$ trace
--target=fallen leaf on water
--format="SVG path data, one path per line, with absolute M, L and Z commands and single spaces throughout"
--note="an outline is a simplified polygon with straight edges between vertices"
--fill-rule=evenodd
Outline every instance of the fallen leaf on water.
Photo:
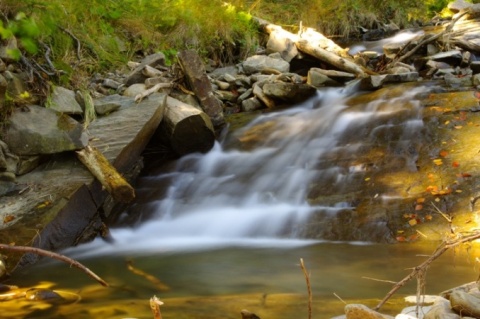
M 448 152 L 445 150 L 441 150 L 443 151 L 440 151 L 439 155 L 442 157 L 444 157 L 448 156 Z
M 457 161 L 453 161 L 452 163 L 452 167 L 454 167 L 455 168 L 460 166 L 460 165 Z
M 441 159 L 434 159 L 433 162 L 435 165 L 439 166 L 443 165 L 443 160 Z
M 408 222 L 410 226 L 414 226 L 417 225 L 417 220 L 416 219 L 412 219 L 408 221 Z
M 403 236 L 398 236 L 397 235 L 396 240 L 400 242 L 405 242 L 406 240 L 407 239 Z
M 397 233 L 400 234 L 404 233 L 404 230 L 397 230 Z
M 16 218 L 12 215 L 6 215 L 3 220 L 4 225 L 5 224 L 10 222 L 14 220 Z
M 408 239 L 409 241 L 413 241 L 417 240 L 420 236 L 419 234 L 414 234 L 410 235 Z
M 460 125 L 458 125 L 453 127 L 456 129 L 461 129 L 464 127 Z
M 415 210 L 418 211 L 423 209 L 423 205 L 419 204 L 418 203 L 415 207 Z
M 479 91 L 475 91 L 473 94 L 475 98 L 480 99 L 480 92 Z
M 426 215 L 425 218 L 425 220 L 429 221 L 432 220 L 433 216 L 432 218 L 432 215 Z
M 423 198 L 417 198 L 416 202 L 419 204 L 424 203 L 425 202 L 425 198 L 421 197 Z

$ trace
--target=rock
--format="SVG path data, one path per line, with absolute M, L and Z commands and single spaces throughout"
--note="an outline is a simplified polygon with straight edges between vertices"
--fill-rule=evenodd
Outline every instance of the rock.
M 147 77 L 143 74 L 143 70 L 145 66 L 156 67 L 165 65 L 165 55 L 162 53 L 157 53 L 150 55 L 141 60 L 139 64 L 135 68 L 135 69 L 128 74 L 125 80 L 125 86 L 129 86 L 136 83 L 143 83 Z
M 238 94 L 235 93 L 231 91 L 220 90 L 216 90 L 218 91 L 215 91 L 216 96 L 222 101 L 226 101 L 234 103 L 237 100 Z
M 333 79 L 337 83 L 339 82 L 344 83 L 352 80 L 356 78 L 356 76 L 355 75 L 351 73 L 333 70 L 326 70 L 318 68 L 311 68 L 309 71 L 310 74 L 310 71 L 318 73 L 320 73 L 327 76 L 331 79 Z
M 253 93 L 253 91 L 251 88 L 247 90 L 239 96 L 237 100 L 238 102 L 242 102 L 247 99 L 251 97 Z
M 384 315 L 369 308 L 364 305 L 360 304 L 348 304 L 345 306 L 345 310 L 346 318 L 349 319 L 393 319 L 393 317 L 385 315 Z
M 137 83 L 129 86 L 126 89 L 123 93 L 124 96 L 129 97 L 134 97 L 139 94 L 144 92 L 147 89 L 145 84 L 143 83 Z
M 40 165 L 42 156 L 38 156 L 34 155 L 36 156 L 21 156 L 18 163 L 17 168 L 16 174 L 20 176 L 28 173 L 32 171 Z
M 314 87 L 331 86 L 338 86 L 341 84 L 329 77 L 325 74 L 321 72 L 318 72 L 316 68 L 312 68 L 308 71 L 307 78 L 307 83 L 312 86 Z
M 214 82 L 221 90 L 228 90 L 230 88 L 230 84 L 228 82 L 218 81 L 218 80 Z
M 466 292 L 458 290 L 454 290 L 450 296 L 450 302 L 452 310 L 463 316 L 471 316 L 476 318 L 480 317 L 480 299 Z
M 18 97 L 23 93 L 27 91 L 27 86 L 26 88 L 25 82 L 19 74 L 10 72 L 11 71 L 7 71 L 3 74 L 7 82 L 7 91 L 8 93 L 11 98 L 16 98 Z
M 375 90 L 381 88 L 385 82 L 385 80 L 387 77 L 387 75 L 376 75 L 367 77 L 361 79 L 360 82 L 359 86 L 360 90 Z
M 451 310 L 450 305 L 449 301 L 444 298 L 439 297 L 428 312 L 424 315 L 423 319 L 461 319 L 459 318 L 461 317 Z
M 19 160 L 18 156 L 15 155 L 11 153 L 6 143 L 0 140 L 0 172 L 6 171 L 9 172 L 15 172 L 17 171 L 17 167 Z
M 262 88 L 266 81 L 263 81 L 259 82 L 255 82 L 253 86 L 253 93 L 256 98 L 262 102 L 269 108 L 274 108 L 276 104 L 275 105 L 275 101 L 264 93 Z
M 102 82 L 102 86 L 116 90 L 118 90 L 123 84 L 117 81 L 110 79 L 106 79 Z
M 152 87 L 157 84 L 162 83 L 171 83 L 171 79 L 167 78 L 162 76 L 163 77 L 157 77 L 147 78 L 144 83 L 145 83 L 146 87 L 148 88 Z
M 284 60 L 280 58 L 275 58 L 270 56 L 260 55 L 255 55 L 248 58 L 242 63 L 245 74 L 250 74 L 259 73 L 266 69 L 273 69 L 279 71 L 280 73 L 289 72 L 290 64 Z
M 470 67 L 471 69 L 473 74 L 475 74 L 480 73 L 480 61 L 473 61 L 470 63 Z
M 444 77 L 445 81 L 447 85 L 454 88 L 465 87 L 469 87 L 473 85 L 472 77 L 471 75 L 463 76 L 458 76 L 451 73 L 446 73 Z
M 16 175 L 12 172 L 1 172 L 0 175 L 0 181 L 5 182 L 14 182 L 16 179 Z
M 293 83 L 289 83 L 278 81 L 273 82 L 266 82 L 263 86 L 263 90 L 264 94 L 272 98 L 278 99 L 287 102 L 296 103 L 301 102 L 311 97 L 316 93 L 316 89 L 312 86 L 307 84 L 299 83 L 301 84 Z
M 6 44 L 4 45 L 0 45 L 0 59 L 8 63 L 9 63 L 17 62 L 10 52 L 19 50 L 18 49 L 17 41 L 16 37 L 12 36 L 6 40 Z
M 95 110 L 98 115 L 103 115 L 108 114 L 117 110 L 123 106 L 129 106 L 131 102 L 131 98 L 123 96 L 116 94 L 115 94 L 103 98 L 94 100 L 94 106 Z
M 388 74 L 385 79 L 384 83 L 392 83 L 409 82 L 413 82 L 419 80 L 419 76 L 418 72 L 406 72 L 402 73 Z
M 255 97 L 252 97 L 242 101 L 241 108 L 242 111 L 245 112 L 249 112 L 261 109 L 264 107 L 262 103 Z
M 51 95 L 51 101 L 47 107 L 51 109 L 61 113 L 72 114 L 82 114 L 83 111 L 80 105 L 77 101 L 75 97 L 75 93 L 71 90 L 62 87 L 56 86 Z
M 450 50 L 452 51 L 441 52 L 428 57 L 429 58 L 425 58 L 428 59 L 439 62 L 443 62 L 447 63 L 452 66 L 458 66 L 461 64 L 463 57 L 461 52 L 457 50 Z
M 63 114 L 38 106 L 33 105 L 24 108 L 15 110 L 10 118 L 8 127 L 5 135 L 4 140 L 12 152 L 18 155 L 27 155 L 50 154 L 73 150 L 77 150 L 86 146 L 88 142 L 87 134 L 83 130 L 82 125 L 67 115 Z
M 452 12 L 456 13 L 471 7 L 472 5 L 471 3 L 467 2 L 464 0 L 456 0 L 456 1 L 448 3 L 447 8 L 451 10 Z

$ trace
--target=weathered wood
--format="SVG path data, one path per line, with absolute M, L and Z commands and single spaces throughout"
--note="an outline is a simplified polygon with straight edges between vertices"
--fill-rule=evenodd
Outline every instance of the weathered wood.
M 261 30 L 269 34 L 275 31 L 276 37 L 282 36 L 289 40 L 294 42 L 298 50 L 308 54 L 337 68 L 344 71 L 363 77 L 370 72 L 361 66 L 356 64 L 347 53 L 346 50 L 337 45 L 337 44 L 320 33 L 310 28 L 301 31 L 299 35 L 294 34 L 285 30 L 279 26 L 272 24 L 265 20 L 257 18 L 255 20 Z
M 80 160 L 98 180 L 102 185 L 112 196 L 117 201 L 127 203 L 132 201 L 135 197 L 134 189 L 129 184 L 110 163 L 100 151 L 92 146 L 88 145 L 83 149 L 77 152 L 77 156 Z
M 177 154 L 181 156 L 189 153 L 200 152 L 204 153 L 208 151 L 213 147 L 215 140 L 214 128 L 210 118 L 207 114 L 192 106 L 170 97 L 168 97 L 163 120 L 161 124 L 162 128 L 170 142 L 171 147 Z
M 205 68 L 197 52 L 193 50 L 185 50 L 178 53 L 179 63 L 185 75 L 187 83 L 198 99 L 202 108 L 211 119 L 214 126 L 219 127 L 225 124 L 225 121 L 223 113 L 223 107 L 221 103 L 214 95 L 211 84 L 207 76 Z
M 141 93 L 137 94 L 134 99 L 136 101 L 134 102 L 139 102 L 144 98 L 158 91 L 159 89 L 164 88 L 172 88 L 173 84 L 169 83 L 159 83 Z

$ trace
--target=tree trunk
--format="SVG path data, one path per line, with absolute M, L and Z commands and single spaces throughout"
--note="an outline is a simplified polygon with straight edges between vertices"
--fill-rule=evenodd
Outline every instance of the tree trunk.
M 211 119 L 214 126 L 219 127 L 225 123 L 223 112 L 223 108 L 221 102 L 214 96 L 211 84 L 206 74 L 205 68 L 197 52 L 193 50 L 183 50 L 178 55 L 180 65 L 186 77 L 186 81 L 190 88 L 195 94 L 199 100 L 201 107 Z
M 204 153 L 209 151 L 213 147 L 215 140 L 215 135 L 213 126 L 209 116 L 200 110 L 190 105 L 170 97 L 168 97 L 163 120 L 161 125 L 175 153 L 181 156 L 189 153 L 200 152 Z

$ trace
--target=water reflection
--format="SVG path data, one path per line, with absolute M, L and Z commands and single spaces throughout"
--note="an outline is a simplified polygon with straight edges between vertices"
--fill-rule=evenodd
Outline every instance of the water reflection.
M 162 251 L 160 243 L 157 252 L 142 256 L 134 255 L 133 260 L 136 267 L 158 278 L 170 287 L 170 291 L 161 291 L 147 280 L 128 271 L 125 261 L 133 256 L 129 254 L 81 260 L 89 267 L 116 287 L 108 289 L 96 285 L 97 289 L 103 291 L 92 296 L 90 279 L 67 265 L 55 262 L 47 262 L 25 277 L 15 277 L 15 283 L 21 285 L 31 285 L 47 280 L 57 282 L 56 288 L 78 292 L 83 299 L 79 304 L 74 318 L 121 318 L 117 316 L 106 317 L 85 316 L 85 312 L 107 305 L 113 306 L 148 299 L 154 294 L 166 303 L 164 318 L 176 318 L 182 314 L 182 307 L 170 309 L 167 305 L 176 303 L 177 298 L 211 297 L 210 301 L 202 304 L 203 314 L 199 318 L 207 317 L 207 313 L 224 313 L 223 317 L 240 318 L 239 311 L 246 307 L 241 297 L 254 294 L 272 296 L 279 294 L 295 294 L 306 300 L 305 280 L 299 266 L 299 259 L 303 259 L 310 273 L 315 307 L 321 306 L 321 318 L 328 318 L 342 313 L 343 305 L 334 297 L 334 293 L 347 301 L 372 298 L 378 301 L 391 289 L 393 284 L 366 279 L 371 278 L 382 280 L 399 281 L 410 272 L 411 268 L 426 260 L 425 254 L 431 254 L 435 247 L 431 244 L 423 246 L 338 243 L 326 242 L 288 248 L 268 248 L 234 247 L 193 252 Z M 474 262 L 477 250 L 465 248 L 449 251 L 429 268 L 425 293 L 433 294 L 464 283 L 477 280 L 478 270 Z M 250 311 L 261 313 L 268 319 L 279 306 L 265 306 L 258 302 L 248 306 Z M 137 307 L 120 317 L 151 318 L 149 310 L 146 306 L 142 313 Z M 237 295 L 236 310 L 229 308 L 216 298 Z M 399 291 L 400 295 L 415 295 L 416 282 L 411 282 Z M 74 311 L 59 308 L 47 316 L 35 316 L 35 318 L 59 318 L 62 312 Z M 284 317 L 275 315 L 279 319 L 288 319 L 291 314 L 286 312 Z M 284 301 L 294 308 L 297 301 Z M 336 306 L 328 309 L 327 304 Z

